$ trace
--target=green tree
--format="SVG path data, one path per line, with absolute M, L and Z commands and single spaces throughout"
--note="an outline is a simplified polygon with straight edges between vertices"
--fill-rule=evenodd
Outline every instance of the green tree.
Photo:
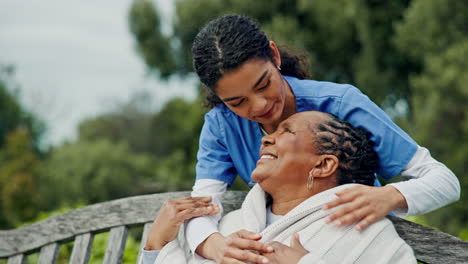
M 89 141 L 106 139 L 115 144 L 126 142 L 132 152 L 153 157 L 158 161 L 155 171 L 156 177 L 165 190 L 187 190 L 192 186 L 195 174 L 194 172 L 199 135 L 203 121 L 203 115 L 206 111 L 201 107 L 201 103 L 198 99 L 191 103 L 179 98 L 171 99 L 158 113 L 149 113 L 137 109 L 141 102 L 137 100 L 124 105 L 112 112 L 83 122 L 80 126 L 79 141 Z
M 315 79 L 352 83 L 364 90 L 376 102 L 390 108 L 399 100 L 409 96 L 407 71 L 415 66 L 401 59 L 399 50 L 395 48 L 391 40 L 394 33 L 393 24 L 402 19 L 402 14 L 408 5 L 408 0 L 390 1 L 367 1 L 355 0 L 351 1 L 341 0 L 334 1 L 320 0 L 315 1 L 299 0 L 292 1 L 276 0 L 261 0 L 253 2 L 246 0 L 229 1 L 207 0 L 178 0 L 176 4 L 176 14 L 173 24 L 173 35 L 167 37 L 175 44 L 171 48 L 140 41 L 139 35 L 134 33 L 139 49 L 152 50 L 155 57 L 150 60 L 144 56 L 145 62 L 149 68 L 167 71 L 171 74 L 184 74 L 192 71 L 191 60 L 191 46 L 196 33 L 207 21 L 223 14 L 232 13 L 246 14 L 258 20 L 267 34 L 281 46 L 293 46 L 302 50 L 310 59 L 312 67 L 311 72 Z M 151 19 L 139 14 L 131 13 L 129 20 L 130 25 L 143 24 Z M 166 58 L 157 56 L 158 52 L 171 56 L 175 62 L 169 69 L 151 61 L 155 60 L 164 63 Z M 151 27 L 154 38 L 161 35 L 159 22 L 155 22 Z M 138 8 L 143 4 L 151 6 L 148 1 L 138 0 L 133 2 L 133 7 Z M 152 7 L 152 16 L 157 16 L 157 7 Z
M 14 72 L 14 68 L 11 66 L 6 66 L 0 65 L 0 149 L 5 144 L 7 135 L 19 128 L 25 129 L 30 134 L 35 151 L 38 151 L 40 137 L 44 131 L 44 124 L 40 121 L 31 113 L 24 108 L 20 103 L 18 97 L 19 89 L 15 83 L 13 78 Z
M 39 140 L 44 128 L 42 123 L 21 105 L 18 98 L 19 89 L 14 82 L 13 77 L 14 69 L 10 66 L 7 67 L 0 65 L 0 228 L 10 228 L 23 221 L 30 220 L 37 212 L 37 203 L 36 205 L 38 177 L 37 173 L 40 162 Z
M 0 226 L 4 228 L 10 228 L 15 226 L 24 221 L 31 220 L 38 213 L 37 200 L 38 170 L 40 165 L 40 161 L 37 155 L 33 150 L 33 141 L 27 130 L 21 128 L 9 133 L 6 138 L 6 144 L 0 151 L 0 211 Z
M 40 192 L 43 198 L 42 203 L 47 206 L 49 210 L 64 206 L 73 206 L 77 204 L 89 204 L 140 194 L 160 191 L 165 189 L 158 186 L 158 182 L 155 176 L 154 170 L 156 162 L 151 156 L 133 153 L 125 142 L 113 143 L 105 139 L 94 141 L 80 141 L 72 143 L 67 143 L 51 151 L 50 155 L 44 166 L 43 177 L 41 184 L 42 188 Z M 58 188 L 51 188 L 51 186 L 61 186 Z
M 418 64 L 421 70 L 411 73 L 411 85 L 412 97 L 409 102 L 412 106 L 413 118 L 407 125 L 411 133 L 420 144 L 431 150 L 432 155 L 452 169 L 459 178 L 462 189 L 461 201 L 441 210 L 432 213 L 427 216 L 428 223 L 437 226 L 443 230 L 456 235 L 461 228 L 468 228 L 466 221 L 468 217 L 468 212 L 464 206 L 468 201 L 468 196 L 466 190 L 468 183 L 467 178 L 463 177 L 467 170 L 468 158 L 468 110 L 467 106 L 468 98 L 468 63 L 466 59 L 468 55 L 468 2 L 452 0 L 443 2 L 435 0 L 425 1 L 415 0 L 406 12 L 404 21 L 397 25 L 396 45 L 413 61 Z

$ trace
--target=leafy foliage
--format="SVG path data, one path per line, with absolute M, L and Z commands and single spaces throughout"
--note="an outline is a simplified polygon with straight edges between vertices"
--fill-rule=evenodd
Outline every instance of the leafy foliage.
M 428 1 L 414 0 L 405 13 L 405 20 L 398 24 L 395 42 L 403 53 L 407 54 L 410 59 L 417 62 L 421 70 L 411 73 L 410 84 L 412 95 L 409 101 L 414 117 L 407 127 L 417 142 L 431 150 L 432 155 L 452 169 L 459 178 L 462 189 L 461 201 L 441 210 L 432 213 L 426 218 L 430 224 L 438 226 L 445 231 L 457 234 L 458 230 L 467 227 L 468 212 L 464 206 L 468 201 L 466 189 L 468 185 L 467 177 L 461 177 L 467 172 L 468 140 L 468 110 L 467 106 L 468 98 L 468 63 L 466 59 L 468 55 L 468 3 L 454 0 L 442 2 L 434 0 Z
M 36 188 L 38 180 L 37 171 L 40 163 L 39 138 L 43 130 L 43 124 L 25 109 L 20 104 L 16 94 L 17 90 L 12 79 L 13 67 L 5 67 L 0 65 L 0 226 L 11 227 L 34 217 L 38 210 L 36 202 L 37 195 Z

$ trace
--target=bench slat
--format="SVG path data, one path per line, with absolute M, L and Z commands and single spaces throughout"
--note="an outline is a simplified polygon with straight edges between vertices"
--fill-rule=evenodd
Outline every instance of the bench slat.
M 26 259 L 24 255 L 25 254 L 20 254 L 13 256 L 9 258 L 8 259 L 8 264 L 22 264 L 26 263 Z
M 153 223 L 146 223 L 144 226 L 142 237 L 140 245 L 140 248 L 138 256 L 138 260 L 140 259 L 143 249 L 145 246 L 148 235 L 150 230 Z
M 61 244 L 56 243 L 52 243 L 41 248 L 38 264 L 55 264 L 58 256 L 60 245 Z
M 94 237 L 93 234 L 89 233 L 85 233 L 85 234 L 80 235 L 75 238 L 74 244 L 71 257 L 70 259 L 70 263 L 77 264 L 84 264 L 88 263 L 91 252 Z
M 125 225 L 137 225 L 153 221 L 156 213 L 166 200 L 189 196 L 191 192 L 174 192 L 170 193 L 162 193 L 125 198 L 92 205 L 77 209 L 64 214 L 52 217 L 33 224 L 29 225 L 13 230 L 0 230 L 0 258 L 5 258 L 22 253 L 28 253 L 37 250 L 46 245 L 59 241 L 68 240 L 72 241 L 76 235 L 90 232 L 95 233 L 102 232 L 114 227 Z M 223 208 L 225 212 L 238 208 L 244 197 L 246 192 L 236 191 L 230 191 L 223 196 Z
M 123 254 L 125 248 L 126 240 L 128 232 L 128 228 L 125 226 L 121 226 L 119 227 L 111 228 L 108 242 L 106 251 L 103 263 L 106 264 L 114 264 L 121 263 Z

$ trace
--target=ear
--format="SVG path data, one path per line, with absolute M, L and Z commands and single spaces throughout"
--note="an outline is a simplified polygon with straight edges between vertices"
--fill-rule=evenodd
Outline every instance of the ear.
M 278 48 L 275 43 L 276 42 L 270 41 L 269 43 L 270 47 L 272 50 L 272 56 L 273 62 L 274 62 L 276 67 L 281 66 L 281 55 Z
M 309 171 L 309 175 L 313 176 L 315 178 L 323 178 L 328 177 L 334 175 L 338 167 L 339 163 L 339 161 L 337 157 L 333 155 L 321 155 L 318 159 L 313 168 Z

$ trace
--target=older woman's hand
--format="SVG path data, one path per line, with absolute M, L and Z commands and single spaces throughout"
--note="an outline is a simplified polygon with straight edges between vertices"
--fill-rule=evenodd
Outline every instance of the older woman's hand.
M 274 251 L 271 253 L 264 254 L 264 256 L 268 258 L 270 264 L 285 264 L 298 263 L 303 256 L 309 253 L 302 245 L 299 238 L 299 236 L 296 232 L 291 239 L 291 247 L 290 247 L 278 242 L 273 242 L 269 244 L 273 247 Z
M 375 187 L 360 185 L 335 193 L 339 198 L 325 205 L 323 209 L 330 209 L 343 204 L 345 205 L 329 216 L 327 220 L 327 224 L 332 222 L 338 226 L 351 224 L 357 222 L 356 229 L 361 231 L 371 224 L 381 219 L 397 208 L 407 208 L 406 198 L 394 187 L 390 185 L 387 185 L 383 187 Z
M 145 250 L 159 250 L 168 243 L 176 238 L 180 225 L 187 219 L 204 215 L 211 215 L 219 213 L 219 206 L 215 204 L 210 204 L 212 197 L 184 197 L 186 198 L 175 199 L 166 201 L 159 211 L 157 216 L 154 221 L 150 230 L 147 241 L 145 246 Z
M 246 230 L 240 230 L 225 237 L 219 233 L 214 233 L 203 242 L 197 249 L 197 253 L 209 259 L 215 260 L 219 264 L 241 264 L 248 262 L 259 264 L 269 263 L 267 258 L 259 254 L 266 253 L 274 251 L 272 247 L 257 241 L 262 238 L 260 235 Z

